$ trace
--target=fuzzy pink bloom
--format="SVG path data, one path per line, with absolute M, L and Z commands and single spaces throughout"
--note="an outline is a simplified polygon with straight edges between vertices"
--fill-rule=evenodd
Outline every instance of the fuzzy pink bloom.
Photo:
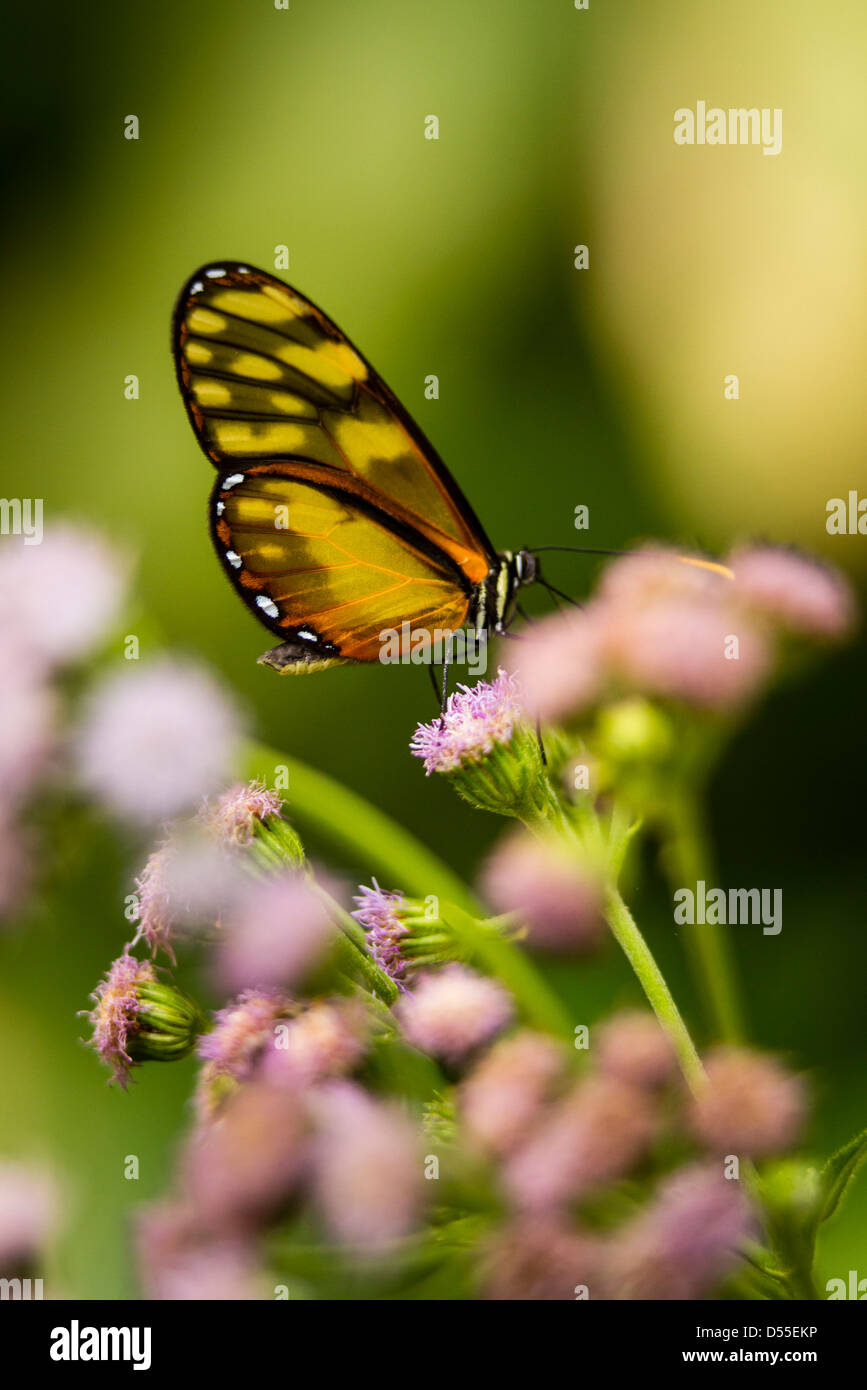
M 226 781 L 240 736 L 240 726 L 232 704 L 210 675 L 195 666 L 165 657 L 139 669 L 134 665 L 106 679 L 96 689 L 79 732 L 76 750 L 81 783 L 121 819 L 136 823 L 153 823 L 169 818 L 198 803 L 204 795 Z
M 472 688 L 462 685 L 449 697 L 443 717 L 429 724 L 419 724 L 410 744 L 412 754 L 423 759 L 427 776 L 433 772 L 446 773 L 468 763 L 476 762 L 488 755 L 496 745 L 508 744 L 512 738 L 516 723 L 523 717 L 520 697 L 516 680 L 501 669 L 493 682 L 479 682 Z
M 248 846 L 253 839 L 256 824 L 272 816 L 279 817 L 282 809 L 282 800 L 276 792 L 268 789 L 263 782 L 254 780 L 246 784 L 235 784 L 221 795 L 215 803 L 206 803 L 199 815 L 209 831 L 225 843 L 240 846 Z
M 368 948 L 376 964 L 402 988 L 407 965 L 401 951 L 401 943 L 408 933 L 408 928 L 401 919 L 400 912 L 405 902 L 403 892 L 382 890 L 374 878 L 372 887 L 360 886 L 358 895 L 353 898 L 357 908 L 351 915 L 366 930 Z
M 597 609 L 591 604 L 587 608 L 560 613 L 547 617 L 521 634 L 521 640 L 510 644 L 506 655 L 510 668 L 519 676 L 522 703 L 528 717 L 549 721 L 580 713 L 597 700 L 607 680 L 602 657 L 603 627 L 597 620 Z
M 278 1024 L 290 1016 L 294 1007 L 289 998 L 276 990 L 268 991 L 246 991 L 235 1001 L 216 1013 L 214 1029 L 200 1037 L 197 1047 L 198 1056 L 204 1061 L 197 1094 L 197 1104 L 201 1114 L 211 1114 L 226 1091 L 225 1083 L 241 1083 L 252 1075 L 267 1047 L 275 1038 Z
M 411 993 L 406 994 L 397 1007 L 398 1017 L 407 1040 L 420 1050 L 455 1062 L 490 1040 L 506 1026 L 513 1014 L 513 1000 L 500 984 L 459 964 L 451 964 L 442 969 L 422 975 Z
M 261 1063 L 261 1075 L 272 1082 L 305 1087 L 324 1078 L 346 1075 L 354 1070 L 365 1054 L 369 1030 L 369 1020 L 361 1000 L 353 998 L 336 998 L 332 1000 L 315 1001 L 292 1018 L 274 1029 L 266 1044 Z
M 679 598 L 706 598 L 714 601 L 726 595 L 731 583 L 730 577 L 695 557 L 686 556 L 663 545 L 659 545 L 616 558 L 604 570 L 598 589 L 599 598 L 604 602 L 612 602 L 626 610 Z
M 514 913 L 528 929 L 529 944 L 544 949 L 564 952 L 588 950 L 598 944 L 604 934 L 601 887 L 598 879 L 585 869 L 556 841 L 545 842 L 520 829 L 503 838 L 485 865 L 481 884 L 484 895 L 498 913 Z
M 656 1129 L 656 1115 L 646 1092 L 609 1077 L 592 1077 L 579 1083 L 566 1098 L 555 1106 L 508 1163 L 504 1175 L 506 1188 L 516 1205 L 525 1209 L 546 1210 L 626 1174 L 646 1152 Z
M 141 1007 L 137 990 L 143 982 L 153 982 L 157 979 L 153 966 L 148 962 L 137 960 L 125 951 L 110 967 L 104 980 L 98 983 L 91 997 L 96 1004 L 88 1016 L 94 1030 L 91 1044 L 104 1062 L 113 1067 L 113 1076 L 108 1080 L 117 1082 L 125 1088 L 134 1062 L 128 1049 L 130 1039 L 136 1029 Z
M 249 879 L 230 852 L 200 835 L 174 833 L 150 855 L 140 876 L 135 880 L 138 902 L 136 914 L 137 932 L 132 945 L 144 939 L 154 955 L 161 949 L 174 961 L 173 938 L 206 925 L 216 925 L 240 899 L 242 892 L 249 887 Z
M 38 658 L 52 665 L 87 656 L 108 631 L 117 616 L 125 592 L 126 568 L 119 556 L 98 534 L 69 524 L 47 528 L 40 545 L 26 546 L 17 541 L 0 545 L 0 608 L 4 612 L 3 626 L 15 626 Z
M 194 1211 L 203 1224 L 235 1229 L 263 1220 L 276 1210 L 304 1173 L 308 1158 L 308 1121 L 305 1108 L 295 1092 L 254 1078 L 229 1095 L 219 1112 L 193 1135 L 186 1154 L 184 1166 L 185 1188 Z
M 636 1086 L 654 1089 L 672 1078 L 676 1071 L 676 1059 L 671 1042 L 653 1014 L 645 1010 L 618 1013 L 599 1027 L 594 1054 L 598 1068 L 603 1073 Z
M 348 1082 L 332 1082 L 317 1095 L 314 1107 L 317 1136 L 314 1153 L 314 1194 L 330 1233 L 344 1245 L 359 1253 L 382 1253 L 415 1227 L 422 1199 L 424 1183 L 419 1131 L 405 1116 L 390 1106 L 370 1098 L 364 1091 Z
M 325 905 L 308 880 L 301 873 L 286 873 L 254 884 L 227 920 L 217 960 L 217 975 L 222 985 L 231 992 L 249 988 L 294 986 L 323 957 L 334 937 L 335 930 Z
M 793 551 L 771 547 L 751 547 L 735 551 L 729 561 L 735 575 L 734 596 L 749 610 L 795 632 L 814 637 L 831 639 L 844 637 L 855 622 L 855 601 L 850 587 L 839 573 Z
M 770 669 L 770 652 L 762 636 L 749 621 L 735 612 L 730 606 L 697 596 L 664 600 L 630 610 L 611 606 L 605 641 L 608 665 L 624 688 L 709 709 L 725 709 L 738 706 L 756 694 Z
M 180 1204 L 151 1207 L 140 1215 L 137 1227 L 137 1247 L 141 1280 L 145 1298 L 163 1301 L 248 1301 L 267 1297 L 265 1284 L 253 1242 L 242 1235 L 209 1232 L 198 1228 L 191 1213 Z
M 696 1136 L 711 1151 L 722 1154 L 735 1153 L 743 1156 L 762 1157 L 788 1149 L 799 1136 L 806 1118 L 806 1095 L 803 1081 L 786 1070 L 774 1059 L 743 1048 L 719 1047 L 706 1058 L 707 1086 L 692 1100 L 691 1123 Z
M 718 1170 L 695 1165 L 679 1171 L 663 1183 L 650 1207 L 620 1230 L 613 1239 L 606 1261 L 605 1278 L 608 1298 L 631 1300 L 690 1300 L 706 1296 L 737 1263 L 739 1247 L 754 1233 L 754 1219 L 737 1181 L 725 1179 Z
M 17 1271 L 28 1268 L 38 1259 L 56 1228 L 58 1212 L 58 1192 L 53 1178 L 44 1170 L 4 1159 L 0 1164 L 0 1276 L 13 1277 Z
M 525 1030 L 496 1044 L 479 1062 L 459 1088 L 459 1115 L 471 1143 L 486 1153 L 500 1156 L 514 1149 L 526 1135 L 565 1072 L 565 1061 L 562 1046 L 544 1035 Z
M 532 1216 L 516 1219 L 501 1229 L 485 1248 L 481 1264 L 482 1296 L 489 1300 L 508 1301 L 575 1300 L 577 1288 L 586 1287 L 592 1299 L 602 1261 L 604 1246 L 597 1237 L 576 1231 L 556 1218 Z

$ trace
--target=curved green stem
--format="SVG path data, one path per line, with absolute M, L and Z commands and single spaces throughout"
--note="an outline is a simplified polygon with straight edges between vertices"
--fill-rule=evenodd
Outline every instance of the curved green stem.
M 693 1091 L 700 1090 L 704 1080 L 704 1071 L 694 1044 L 666 982 L 646 942 L 625 902 L 616 888 L 610 887 L 606 893 L 605 914 L 611 930 L 628 959 L 656 1015 L 672 1042 L 685 1078 Z
M 743 1041 L 744 1029 L 729 941 L 717 924 L 695 923 L 684 930 L 687 953 L 716 1040 L 731 1043 Z M 672 889 L 688 888 L 695 893 L 699 880 L 711 885 L 715 884 L 715 871 L 712 854 L 701 811 L 695 797 L 689 793 L 683 793 L 673 800 L 669 813 L 670 838 L 665 848 L 664 865 Z

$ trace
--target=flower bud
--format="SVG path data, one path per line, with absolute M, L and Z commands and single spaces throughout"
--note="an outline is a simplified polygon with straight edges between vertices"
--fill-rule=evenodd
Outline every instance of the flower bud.
M 174 1061 L 186 1056 L 193 1048 L 197 1038 L 207 1025 L 196 1004 L 173 986 L 160 982 L 151 962 L 137 960 L 126 951 L 112 965 L 92 995 L 95 1005 L 88 1015 L 94 1029 L 91 1044 L 103 1060 L 113 1067 L 113 1079 L 125 1087 L 132 1067 L 145 1060 Z

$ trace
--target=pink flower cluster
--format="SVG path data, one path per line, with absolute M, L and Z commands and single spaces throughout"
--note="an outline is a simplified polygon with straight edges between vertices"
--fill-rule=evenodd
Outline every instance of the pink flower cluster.
M 7 916 L 20 904 L 31 877 L 31 845 L 25 817 L 30 799 L 56 763 L 60 744 L 58 698 L 52 682 L 64 668 L 87 657 L 104 640 L 116 618 L 124 590 L 124 566 L 118 555 L 98 536 L 85 529 L 66 525 L 46 528 L 39 544 L 27 544 L 23 537 L 11 536 L 0 539 L 0 702 L 3 708 L 0 748 L 0 918 Z
M 772 1060 L 744 1050 L 727 1050 L 709 1055 L 706 1087 L 694 1098 L 686 1097 L 677 1079 L 673 1049 L 651 1014 L 633 1012 L 616 1015 L 593 1032 L 590 1070 L 577 1077 L 563 1045 L 541 1034 L 522 1030 L 497 1043 L 467 1074 L 459 1087 L 457 1111 L 460 1132 L 468 1145 L 495 1167 L 509 1214 L 485 1244 L 480 1271 L 482 1294 L 491 1299 L 692 1299 L 706 1297 L 736 1268 L 743 1245 L 758 1234 L 757 1217 L 740 1181 L 726 1176 L 720 1155 L 737 1154 L 742 1160 L 783 1151 L 795 1140 L 805 1117 L 803 1084 Z M 624 1216 L 622 1197 L 615 1206 L 622 1219 L 601 1231 L 574 1218 L 576 1210 L 602 1209 L 612 1186 L 640 1170 L 663 1140 L 668 1146 L 676 1136 L 678 1146 L 693 1144 L 694 1152 L 683 1166 L 658 1176 L 650 1201 Z
M 510 653 L 512 667 L 519 670 L 526 709 L 544 720 L 556 720 L 579 714 L 607 696 L 634 692 L 715 711 L 733 710 L 757 694 L 776 661 L 782 638 L 836 640 L 847 634 L 854 621 L 854 600 L 841 576 L 789 550 L 755 546 L 733 552 L 728 570 L 670 552 L 650 550 L 619 558 L 605 571 L 598 592 L 585 607 L 546 619 L 523 636 Z
M 370 1048 L 376 1021 L 357 997 L 322 998 L 303 1003 L 274 990 L 246 992 L 216 1015 L 215 1027 L 198 1045 L 203 1064 L 198 1091 L 198 1122 L 185 1147 L 173 1195 L 142 1215 L 138 1234 L 143 1278 L 149 1296 L 160 1298 L 264 1297 L 261 1242 L 271 1223 L 291 1203 L 303 1203 L 349 1260 L 384 1257 L 416 1227 L 421 1211 L 423 1180 L 420 1127 L 391 1102 L 374 1097 L 352 1079 Z

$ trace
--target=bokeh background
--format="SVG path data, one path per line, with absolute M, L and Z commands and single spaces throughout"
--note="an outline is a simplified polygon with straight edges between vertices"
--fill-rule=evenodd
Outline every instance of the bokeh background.
M 289 245 L 289 279 L 328 311 L 372 360 L 446 457 L 497 545 L 627 545 L 650 535 L 719 552 L 743 536 L 798 543 L 864 579 L 867 538 L 826 535 L 826 500 L 867 486 L 864 407 L 867 196 L 863 53 L 867 14 L 855 0 L 733 0 L 723 7 L 676 0 L 573 8 L 572 0 L 290 0 L 290 8 L 217 0 L 126 6 L 95 0 L 87 6 L 18 7 L 3 19 L 11 58 L 0 101 L 7 176 L 3 282 L 4 496 L 43 496 L 48 520 L 67 515 L 99 524 L 136 554 L 139 568 L 129 626 L 148 648 L 171 643 L 212 663 L 242 700 L 262 737 L 363 791 L 468 873 L 499 828 L 426 779 L 406 748 L 416 720 L 433 712 L 426 674 L 416 668 L 337 671 L 286 681 L 254 663 L 269 639 L 226 586 L 209 548 L 205 516 L 211 477 L 178 400 L 168 348 L 169 315 L 180 284 L 201 262 L 227 257 L 273 268 L 275 246 Z M 816 1094 L 813 1147 L 824 1154 L 867 1123 L 867 951 L 863 817 L 865 651 L 856 644 L 770 698 L 737 741 L 716 778 L 712 811 L 724 884 L 783 887 L 782 936 L 732 928 L 754 1038 L 811 1071 Z M 50 1290 L 88 1298 L 136 1295 L 128 1233 L 131 1210 L 162 1190 L 187 1103 L 192 1064 L 145 1069 L 129 1095 L 106 1088 L 74 1014 L 128 932 L 121 907 L 142 849 L 101 832 L 85 838 L 56 825 L 56 886 L 38 913 L 0 940 L 0 1143 L 5 1153 L 50 1161 L 64 1181 L 64 1222 L 49 1261 Z M 756 147 L 680 148 L 673 143 L 673 112 L 702 98 L 710 104 L 783 108 L 783 153 L 772 159 Z M 821 1246 L 821 1278 L 867 1272 L 867 1181 L 863 1179 Z M 625 966 L 612 950 L 600 963 L 558 975 L 582 1021 L 634 996 Z M 637 912 L 689 1015 L 689 994 L 667 900 L 651 860 L 638 888 Z M 562 555 L 549 574 L 576 595 L 593 585 L 596 561 Z M 590 506 L 590 534 L 573 531 L 576 504 Z M 740 400 L 724 400 L 725 374 L 739 374 Z M 572 267 L 577 243 L 590 245 L 590 269 Z M 140 117 L 140 140 L 123 139 L 126 115 Z M 126 1154 L 141 1160 L 138 1182 L 123 1179 Z M 140 400 L 123 398 L 128 373 L 140 376 Z M 424 399 L 424 377 L 439 376 L 440 399 Z M 439 141 L 423 138 L 428 114 L 440 119 Z

